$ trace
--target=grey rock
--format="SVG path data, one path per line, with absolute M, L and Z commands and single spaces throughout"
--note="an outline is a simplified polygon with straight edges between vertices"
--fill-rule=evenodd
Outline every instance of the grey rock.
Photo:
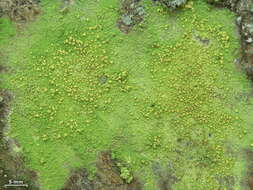
M 238 16 L 236 20 L 238 25 L 242 24 L 241 23 L 242 17 L 240 15 L 239 18 Z
M 108 77 L 106 75 L 102 75 L 99 79 L 100 83 L 103 84 L 104 84 L 108 81 Z
M 245 26 L 247 30 L 248 30 L 250 34 L 253 34 L 253 24 L 246 24 Z
M 145 14 L 145 11 L 143 7 L 138 7 L 136 10 L 139 16 L 140 15 L 141 16 Z
M 253 42 L 253 38 L 249 37 L 251 38 L 246 39 L 247 44 L 248 43 L 252 43 Z
M 126 25 L 131 25 L 133 21 L 132 22 L 131 16 L 127 15 L 123 15 L 125 16 L 122 16 L 122 22 Z
M 131 3 L 133 4 L 130 4 L 130 8 L 133 9 L 135 8 L 135 3 Z

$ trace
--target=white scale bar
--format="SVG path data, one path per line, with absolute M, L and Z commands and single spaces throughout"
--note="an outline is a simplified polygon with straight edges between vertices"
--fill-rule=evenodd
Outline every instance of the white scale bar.
M 28 187 L 28 185 L 26 184 L 6 184 L 8 185 L 4 185 L 4 187 Z

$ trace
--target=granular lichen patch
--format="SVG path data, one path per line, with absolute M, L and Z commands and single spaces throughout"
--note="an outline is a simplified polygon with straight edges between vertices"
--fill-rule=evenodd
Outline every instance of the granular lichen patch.
M 116 11 L 120 9 L 118 0 L 101 0 L 96 2 L 87 0 L 83 2 L 75 2 L 67 15 L 59 11 L 60 3 L 49 1 L 42 5 L 44 13 L 28 30 L 20 39 L 15 39 L 15 52 L 10 51 L 13 45 L 5 46 L 9 54 L 8 65 L 12 68 L 12 72 L 3 76 L 3 88 L 9 89 L 16 96 L 12 103 L 12 110 L 9 120 L 10 130 L 5 135 L 16 140 L 22 149 L 17 149 L 26 157 L 26 165 L 38 173 L 38 178 L 43 190 L 61 189 L 68 186 L 76 187 L 73 180 L 79 181 L 80 177 L 89 179 L 89 185 L 96 185 L 90 181 L 95 180 L 99 188 L 104 185 L 108 187 L 113 184 L 127 188 L 139 181 L 144 190 L 173 188 L 191 190 L 229 188 L 240 189 L 245 167 L 241 161 L 245 159 L 239 155 L 241 147 L 249 147 L 252 134 L 251 128 L 252 99 L 246 95 L 250 92 L 251 86 L 244 73 L 238 71 L 234 63 L 240 42 L 235 33 L 235 16 L 230 11 L 212 9 L 202 1 L 195 1 L 189 6 L 184 6 L 174 17 L 160 5 L 155 5 L 150 1 L 143 1 L 142 5 L 145 11 L 145 18 L 140 25 L 135 25 L 135 29 L 127 36 L 115 27 L 115 21 L 122 15 Z M 69 172 L 78 168 L 87 168 L 81 173 Z M 111 155 L 104 151 L 110 149 Z M 153 167 L 154 163 L 158 163 L 157 168 Z M 103 181 L 100 185 L 97 178 Z M 131 21 L 126 19 L 126 24 Z M 118 163 L 111 161 L 116 159 Z

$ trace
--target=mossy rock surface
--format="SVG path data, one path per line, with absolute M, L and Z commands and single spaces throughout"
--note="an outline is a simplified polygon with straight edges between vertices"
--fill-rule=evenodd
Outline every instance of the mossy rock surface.
M 0 44 L 3 54 L 9 57 L 5 63 L 11 70 L 3 75 L 1 87 L 9 90 L 14 97 L 7 123 L 11 126 L 6 136 L 17 140 L 22 148 L 17 151 L 24 156 L 26 167 L 37 172 L 39 182 L 43 190 L 56 190 L 64 188 L 72 171 L 76 169 L 85 168 L 77 179 L 82 175 L 89 183 L 99 177 L 107 184 L 118 183 L 127 189 L 139 181 L 144 190 L 164 189 L 183 190 L 243 189 L 240 183 L 247 171 L 247 159 L 240 154 L 241 148 L 249 148 L 252 140 L 252 112 L 251 83 L 233 62 L 240 57 L 239 48 L 241 43 L 236 34 L 235 15 L 227 9 L 214 9 L 206 3 L 200 0 L 189 2 L 177 12 L 170 12 L 162 6 L 151 1 L 143 1 L 137 6 L 145 9 L 144 20 L 133 26 L 127 34 L 120 31 L 116 23 L 122 15 L 118 10 L 122 8 L 117 0 L 77 1 L 70 6 L 67 14 L 62 14 L 59 10 L 62 4 L 56 1 L 43 0 L 41 4 L 43 14 L 27 26 L 26 30 L 19 36 L 4 36 L 9 42 Z M 105 150 L 112 151 L 112 157 L 107 155 L 97 158 Z M 118 160 L 122 167 L 116 167 L 112 159 Z M 101 162 L 108 162 L 107 166 L 97 164 L 97 160 Z M 101 182 L 96 183 L 101 188 Z

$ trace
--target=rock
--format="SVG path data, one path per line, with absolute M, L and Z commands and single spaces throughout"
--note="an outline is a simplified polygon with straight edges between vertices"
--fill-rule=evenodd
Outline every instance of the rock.
M 130 6 L 131 9 L 134 9 L 135 7 L 135 3 L 131 3 Z
M 168 190 L 172 189 L 173 184 L 175 184 L 178 180 L 174 174 L 175 170 L 173 166 L 173 163 L 169 162 L 167 167 L 162 167 L 160 163 L 156 162 L 155 161 L 152 165 L 152 170 L 157 182 L 157 184 L 160 190 Z
M 86 170 L 85 169 L 81 169 L 79 170 L 73 171 L 71 175 L 67 181 L 64 188 L 60 190 L 90 190 L 94 189 L 92 184 L 91 183 L 88 179 L 88 175 Z
M 138 15 L 142 16 L 143 15 L 145 14 L 145 11 L 143 7 L 138 7 L 136 10 Z
M 130 16 L 128 15 L 123 15 L 122 17 L 122 21 L 125 25 L 129 25 L 128 26 L 132 24 L 132 20 Z
M 0 17 L 3 16 L 4 12 L 2 8 L 0 6 Z
M 253 13 L 253 2 L 250 6 L 248 11 L 252 13 Z
M 247 44 L 248 43 L 252 43 L 253 42 L 253 38 L 249 37 L 251 38 L 246 39 Z
M 101 77 L 100 75 L 99 81 L 101 84 L 105 84 L 108 80 L 108 77 L 106 75 L 102 75 Z
M 251 0 L 242 0 L 238 1 L 238 2 L 236 6 L 236 12 L 241 13 L 242 12 L 249 11 L 251 8 L 252 4 Z
M 245 27 L 250 34 L 253 34 L 253 24 L 251 23 L 249 24 L 245 24 Z
M 236 21 L 239 26 L 241 23 L 242 17 L 240 16 L 238 17 L 237 17 Z
M 145 13 L 144 8 L 140 5 L 139 4 L 140 0 L 122 0 L 121 7 L 121 16 L 119 20 L 117 21 L 117 25 L 120 30 L 126 34 L 127 34 L 132 30 L 133 26 L 134 26 L 141 23 L 144 19 L 144 15 Z
M 167 7 L 172 9 L 176 9 L 176 8 L 184 5 L 185 3 L 186 5 L 187 0 L 160 0 L 161 3 Z
M 246 50 L 245 48 L 245 53 L 247 53 L 249 55 L 253 55 L 253 45 L 249 45 L 247 48 Z
M 236 58 L 234 61 L 234 63 L 239 64 L 237 65 L 241 64 L 241 58 Z
M 30 20 L 36 16 L 40 11 L 38 4 L 39 0 L 1 0 L 0 3 L 0 17 L 1 15 L 5 15 L 9 16 L 10 19 L 14 21 L 26 21 Z

